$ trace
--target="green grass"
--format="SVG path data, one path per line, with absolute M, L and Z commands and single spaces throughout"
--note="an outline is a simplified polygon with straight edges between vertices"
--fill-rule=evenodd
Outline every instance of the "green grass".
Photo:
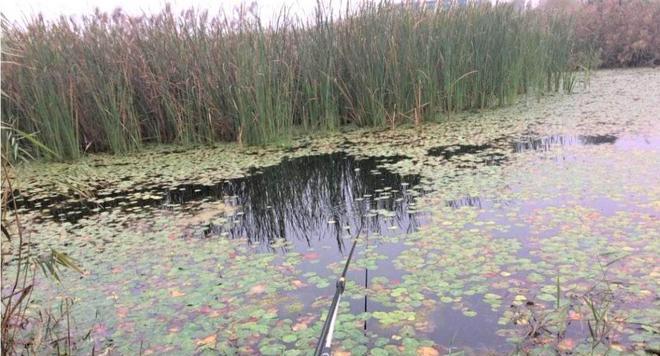
M 167 8 L 157 15 L 137 18 L 124 15 L 96 13 L 77 24 L 64 19 L 50 24 L 36 18 L 21 26 L 3 22 L 2 113 L 4 123 L 36 136 L 49 150 L 64 158 L 76 158 L 88 151 L 122 153 L 138 149 L 147 142 L 193 144 L 227 140 L 256 145 L 289 138 L 294 131 L 334 130 L 346 124 L 361 126 L 392 126 L 440 119 L 451 112 L 509 104 L 521 93 L 572 88 L 569 62 L 572 46 L 571 17 L 533 10 L 519 11 L 508 5 L 474 5 L 435 10 L 399 5 L 371 4 L 337 18 L 319 8 L 314 18 L 300 19 L 283 14 L 269 26 L 245 11 L 231 18 L 190 11 L 175 15 Z M 34 145 L 34 154 L 51 158 L 55 156 Z

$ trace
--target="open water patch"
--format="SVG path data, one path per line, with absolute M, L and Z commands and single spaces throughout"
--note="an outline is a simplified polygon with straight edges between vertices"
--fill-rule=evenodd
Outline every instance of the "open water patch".
M 514 152 L 539 151 L 545 152 L 555 148 L 563 146 L 588 145 L 614 144 L 618 140 L 617 136 L 607 134 L 605 135 L 553 135 L 538 137 L 524 137 L 513 142 L 512 147 Z
M 96 214 L 116 209 L 120 209 L 128 214 L 146 215 L 165 210 L 196 210 L 202 203 L 218 201 L 234 208 L 231 214 L 196 223 L 193 235 L 200 237 L 225 236 L 248 239 L 250 243 L 270 243 L 279 239 L 301 243 L 307 248 L 313 245 L 315 240 L 336 239 L 341 247 L 342 232 L 350 228 L 354 231 L 361 228 L 383 233 L 399 231 L 413 231 L 418 223 L 415 217 L 415 197 L 423 193 L 415 189 L 421 178 L 415 175 L 402 176 L 391 172 L 382 166 L 405 158 L 401 156 L 387 157 L 355 157 L 340 152 L 287 159 L 276 165 L 251 169 L 245 177 L 220 181 L 212 184 L 147 185 L 123 191 L 108 191 L 89 198 L 72 198 L 56 196 L 33 200 L 27 195 L 17 201 L 22 211 L 40 211 L 42 217 L 75 224 L 81 219 L 93 219 Z
M 503 164 L 507 159 L 506 155 L 498 151 L 496 146 L 489 144 L 474 145 L 470 144 L 459 144 L 457 145 L 447 145 L 430 148 L 427 152 L 428 155 L 434 157 L 440 157 L 445 160 L 459 163 L 459 168 L 473 168 L 462 164 L 467 162 L 472 163 L 481 164 L 489 166 L 497 166 Z

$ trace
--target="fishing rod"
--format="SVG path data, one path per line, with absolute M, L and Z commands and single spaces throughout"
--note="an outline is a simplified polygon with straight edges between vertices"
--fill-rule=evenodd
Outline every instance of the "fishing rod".
M 321 331 L 321 335 L 318 341 L 315 352 L 315 356 L 331 356 L 331 348 L 333 333 L 337 316 L 340 301 L 345 289 L 346 283 L 346 276 L 352 256 L 356 247 L 360 232 L 362 228 L 362 223 L 355 237 L 340 278 L 337 280 L 335 293 L 329 310 L 328 316 L 325 321 Z M 349 228 L 349 234 L 350 232 L 350 226 Z

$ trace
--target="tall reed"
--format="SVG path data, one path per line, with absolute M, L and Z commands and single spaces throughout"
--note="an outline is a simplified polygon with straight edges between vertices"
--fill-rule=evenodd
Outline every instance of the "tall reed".
M 168 6 L 157 15 L 136 17 L 98 12 L 77 21 L 65 18 L 49 23 L 38 17 L 21 26 L 3 21 L 2 106 L 3 121 L 26 133 L 34 133 L 47 148 L 63 158 L 77 158 L 86 151 L 129 152 L 149 143 L 207 143 L 220 140 L 259 144 L 287 138 L 296 131 L 332 130 L 347 124 L 362 126 L 390 126 L 441 119 L 444 114 L 463 110 L 509 104 L 520 94 L 533 90 L 557 90 L 570 68 L 568 60 L 572 50 L 571 17 L 515 8 L 508 4 L 474 4 L 435 9 L 411 5 L 365 4 L 355 11 L 336 15 L 319 8 L 314 17 L 305 20 L 283 13 L 268 25 L 248 11 L 240 11 L 233 17 L 189 10 L 175 15 Z M 49 152 L 33 146 L 34 153 L 50 157 Z

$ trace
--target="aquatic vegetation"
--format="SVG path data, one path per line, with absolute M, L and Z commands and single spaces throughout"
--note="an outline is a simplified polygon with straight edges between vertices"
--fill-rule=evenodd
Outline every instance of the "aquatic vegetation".
M 388 127 L 442 120 L 456 112 L 512 104 L 520 93 L 571 90 L 575 79 L 571 72 L 572 18 L 563 14 L 531 10 L 519 11 L 509 4 L 475 4 L 440 9 L 367 2 L 356 10 L 335 15 L 319 6 L 316 16 L 308 20 L 291 17 L 284 13 L 270 25 L 243 9 L 233 17 L 190 10 L 176 15 L 168 8 L 156 15 L 133 17 L 118 12 L 89 14 L 81 22 L 65 19 L 51 23 L 37 17 L 24 24 L 12 24 L 3 20 L 2 95 L 3 124 L 37 136 L 43 147 L 24 142 L 33 155 L 55 159 L 75 159 L 90 151 L 124 154 L 153 143 L 206 144 L 228 140 L 252 144 L 286 141 L 297 133 L 335 130 L 343 126 Z
M 658 250 L 659 171 L 654 163 L 660 155 L 659 98 L 639 95 L 639 89 L 660 90 L 660 71 L 646 70 L 598 72 L 588 90 L 474 114 L 459 114 L 443 122 L 383 131 L 365 130 L 294 139 L 289 147 L 250 148 L 228 145 L 183 151 L 165 147 L 124 156 L 92 155 L 72 164 L 33 162 L 19 167 L 18 183 L 25 201 L 19 211 L 31 224 L 26 228 L 39 242 L 30 248 L 35 252 L 56 248 L 76 258 L 88 273 L 83 276 L 63 273 L 64 288 L 43 281 L 34 303 L 46 305 L 57 298 L 75 297 L 74 335 L 91 334 L 77 349 L 129 353 L 307 354 L 316 344 L 350 241 L 346 228 L 362 233 L 349 273 L 333 344 L 338 353 L 366 354 L 515 353 L 639 353 L 658 350 Z M 62 221 L 51 210 L 59 203 L 63 212 L 77 209 L 80 202 L 94 202 L 82 216 Z M 78 180 L 77 190 L 67 188 L 65 179 Z M 496 165 L 487 160 L 493 155 L 501 158 Z
M 6 355 L 25 352 L 37 352 L 45 348 L 57 349 L 70 354 L 74 349 L 75 340 L 70 335 L 70 311 L 74 301 L 67 298 L 60 301 L 59 311 L 34 305 L 34 296 L 39 290 L 40 285 L 34 282 L 38 277 L 59 282 L 64 269 L 69 269 L 83 273 L 76 261 L 66 254 L 53 249 L 43 254 L 34 254 L 29 247 L 34 244 L 29 233 L 25 229 L 21 215 L 16 212 L 16 196 L 13 183 L 14 179 L 14 170 L 3 150 L 2 159 L 2 197 L 0 202 L 2 229 L 2 248 L 0 260 L 2 267 L 2 309 L 1 316 L 2 334 L 2 354 Z M 26 153 L 18 149 L 9 149 L 15 156 Z M 11 209 L 15 210 L 10 215 L 6 212 Z M 11 263 L 13 268 L 6 268 Z

